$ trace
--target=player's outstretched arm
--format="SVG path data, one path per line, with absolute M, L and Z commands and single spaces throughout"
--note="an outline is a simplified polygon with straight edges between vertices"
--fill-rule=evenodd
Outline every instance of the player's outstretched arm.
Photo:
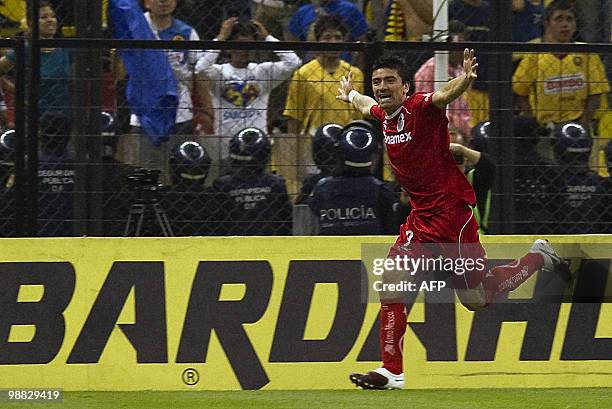
M 353 89 L 352 80 L 352 72 L 349 71 L 348 76 L 344 78 L 344 75 L 340 81 L 340 88 L 338 88 L 338 94 L 336 98 L 343 101 L 351 103 L 363 116 L 370 116 L 370 110 L 372 106 L 376 105 L 376 101 L 372 98 L 366 95 L 361 94 Z
M 464 51 L 464 57 L 463 62 L 464 74 L 449 81 L 440 89 L 433 94 L 432 99 L 433 104 L 441 108 L 443 108 L 458 97 L 467 90 L 470 85 L 477 77 L 476 71 L 478 67 L 473 49 L 470 50 L 466 48 Z

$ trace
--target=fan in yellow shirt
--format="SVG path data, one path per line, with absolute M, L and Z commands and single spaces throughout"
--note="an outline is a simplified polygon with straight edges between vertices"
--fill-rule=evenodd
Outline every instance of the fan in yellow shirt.
M 289 118 L 288 127 L 289 133 L 297 136 L 297 144 L 291 149 L 285 149 L 277 156 L 296 155 L 295 161 L 291 163 L 292 169 L 286 169 L 280 173 L 287 177 L 290 186 L 293 178 L 289 173 L 294 174 L 295 180 L 300 181 L 308 174 L 309 168 L 314 165 L 311 155 L 311 137 L 319 126 L 325 123 L 334 123 L 345 125 L 356 119 L 361 119 L 361 115 L 344 102 L 335 98 L 339 82 L 341 78 L 351 72 L 358 91 L 363 92 L 364 75 L 360 69 L 340 59 L 341 51 L 320 53 L 311 61 L 294 72 L 289 87 L 286 105 L 283 114 Z M 345 42 L 346 30 L 338 16 L 321 15 L 314 24 L 314 32 L 316 40 L 320 42 Z M 275 164 L 287 158 L 279 157 Z
M 524 56 L 513 75 L 513 90 L 518 95 L 517 103 L 523 112 L 534 116 L 541 124 L 579 121 L 588 128 L 601 99 L 601 95 L 610 91 L 601 59 L 597 54 L 576 53 L 566 54 L 539 53 Z M 569 43 L 576 30 L 575 14 L 568 2 L 555 1 L 546 9 L 544 25 L 544 42 L 559 43 Z

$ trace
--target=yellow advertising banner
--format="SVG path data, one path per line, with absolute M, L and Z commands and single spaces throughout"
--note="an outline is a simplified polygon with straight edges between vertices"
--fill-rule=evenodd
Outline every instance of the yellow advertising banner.
M 0 239 L 0 377 L 4 388 L 60 388 L 71 390 L 330 389 L 352 388 L 347 376 L 350 372 L 371 370 L 379 366 L 378 337 L 378 303 L 362 303 L 361 254 L 363 243 L 392 243 L 392 237 L 231 237 L 223 238 L 120 238 Z M 526 293 L 512 294 L 509 301 L 473 314 L 458 303 L 429 302 L 427 297 L 408 306 L 409 322 L 404 345 L 406 388 L 572 387 L 612 387 L 612 306 L 609 302 L 612 236 L 550 237 L 553 245 L 567 244 L 566 257 L 573 257 L 572 268 L 586 270 L 572 288 L 580 298 L 533 303 L 528 300 L 537 285 L 535 277 L 522 288 Z M 532 237 L 491 236 L 484 239 L 489 256 L 512 242 L 510 259 L 529 249 Z

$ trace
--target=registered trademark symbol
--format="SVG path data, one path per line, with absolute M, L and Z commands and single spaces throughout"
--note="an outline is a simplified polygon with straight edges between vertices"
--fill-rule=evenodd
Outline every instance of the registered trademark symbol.
M 182 375 L 182 379 L 185 384 L 191 386 L 196 385 L 199 381 L 199 374 L 197 370 L 193 368 L 188 368 L 183 371 Z

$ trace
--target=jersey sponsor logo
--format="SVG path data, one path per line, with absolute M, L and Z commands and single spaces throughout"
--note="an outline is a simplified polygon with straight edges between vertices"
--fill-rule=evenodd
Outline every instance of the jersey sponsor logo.
M 585 77 L 583 73 L 574 74 L 547 78 L 544 83 L 544 93 L 548 95 L 570 92 L 576 91 L 585 88 L 586 84 Z
M 376 219 L 376 215 L 371 207 L 367 207 L 363 206 L 358 207 L 348 208 L 338 208 L 320 209 L 320 219 L 323 223 L 325 221 L 346 220 L 363 220 Z
M 401 143 L 408 142 L 412 139 L 412 135 L 411 132 L 405 132 L 400 134 L 392 135 L 385 135 L 385 136 L 384 140 L 385 144 L 397 144 Z
M 252 103 L 257 98 L 258 98 L 261 92 L 258 85 L 243 81 L 231 80 L 225 82 L 222 91 L 222 97 L 228 102 L 238 107 L 245 107 Z

